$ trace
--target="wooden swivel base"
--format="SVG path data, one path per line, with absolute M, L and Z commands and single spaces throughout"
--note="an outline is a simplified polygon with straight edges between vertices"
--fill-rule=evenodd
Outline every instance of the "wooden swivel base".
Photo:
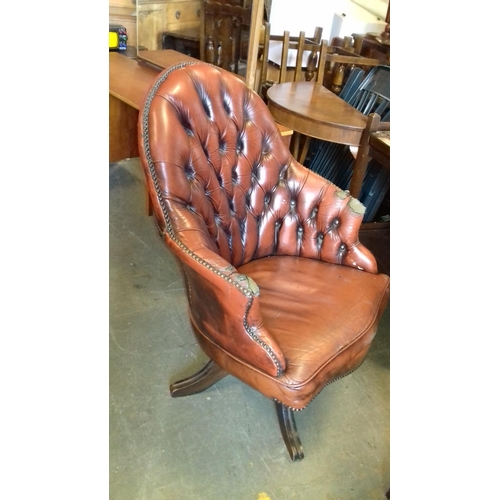
M 299 435 L 296 426 L 294 414 L 292 410 L 279 402 L 275 401 L 276 408 L 282 436 L 291 458 L 294 461 L 303 459 L 304 455 Z
M 172 397 L 181 397 L 196 394 L 204 391 L 226 376 L 227 372 L 222 369 L 211 359 L 203 368 L 191 376 L 170 384 L 170 392 Z M 304 455 L 301 443 L 296 426 L 294 415 L 292 410 L 276 400 L 275 402 L 279 423 L 282 436 L 291 458 L 293 461 L 303 459 Z

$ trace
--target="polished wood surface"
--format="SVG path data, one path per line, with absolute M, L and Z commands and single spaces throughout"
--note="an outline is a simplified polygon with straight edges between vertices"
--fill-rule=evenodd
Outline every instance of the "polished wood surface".
M 317 82 L 289 82 L 273 85 L 267 92 L 268 106 L 276 121 L 304 135 L 320 139 L 347 145 L 358 146 L 367 123 L 367 117 Z
M 162 70 L 173 65 L 188 61 L 195 62 L 200 62 L 199 59 L 194 58 L 174 50 L 148 50 L 146 51 L 139 51 L 137 55 L 137 60 L 140 62 L 144 62 L 156 67 L 156 74 L 158 70 Z
M 158 69 L 141 65 L 136 61 L 116 52 L 109 52 L 109 94 L 138 110 L 145 94 L 151 83 L 158 74 Z
M 369 157 L 369 142 L 371 134 L 379 130 L 380 125 L 380 116 L 374 113 L 366 116 L 339 97 L 318 83 L 302 82 L 288 82 L 272 86 L 267 92 L 268 106 L 276 121 L 287 126 L 307 138 L 301 147 L 298 140 L 292 139 L 292 154 L 302 164 L 307 151 L 308 143 L 311 137 L 331 142 L 359 147 L 353 168 L 353 173 L 349 188 L 353 197 L 358 198 L 361 192 L 361 188 Z
M 137 59 L 140 61 L 156 67 L 161 70 L 171 66 L 174 64 L 178 64 L 186 61 L 197 62 L 201 61 L 198 59 L 176 51 L 168 49 L 169 50 L 164 50 L 142 51 L 138 52 Z M 234 74 L 239 78 L 244 81 L 246 77 Z

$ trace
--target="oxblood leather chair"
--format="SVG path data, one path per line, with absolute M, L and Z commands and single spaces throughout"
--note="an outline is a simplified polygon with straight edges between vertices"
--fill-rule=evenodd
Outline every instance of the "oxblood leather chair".
M 365 208 L 350 195 L 298 163 L 282 141 L 273 118 L 261 98 L 234 75 L 214 66 L 201 62 L 183 64 L 164 70 L 150 89 L 139 116 L 140 155 L 157 227 L 166 245 L 177 258 L 185 280 L 191 324 L 199 345 L 210 360 L 200 372 L 170 385 L 171 396 L 176 397 L 201 392 L 229 373 L 275 402 L 282 435 L 293 461 L 304 457 L 292 411 L 304 409 L 327 384 L 354 371 L 366 356 L 389 297 L 389 277 L 378 273 L 375 258 L 359 241 L 358 233 Z

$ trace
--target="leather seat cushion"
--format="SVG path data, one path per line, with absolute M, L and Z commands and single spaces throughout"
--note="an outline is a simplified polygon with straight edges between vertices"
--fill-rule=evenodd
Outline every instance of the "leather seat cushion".
M 362 362 L 374 337 L 380 317 L 387 303 L 389 294 L 389 277 L 382 274 L 372 274 L 341 265 L 335 265 L 312 259 L 288 256 L 274 256 L 253 261 L 240 267 L 238 271 L 251 277 L 260 288 L 260 305 L 264 326 L 277 341 L 285 355 L 287 366 L 284 375 L 276 380 L 283 394 L 278 400 L 293 407 L 306 405 L 326 383 L 353 370 Z

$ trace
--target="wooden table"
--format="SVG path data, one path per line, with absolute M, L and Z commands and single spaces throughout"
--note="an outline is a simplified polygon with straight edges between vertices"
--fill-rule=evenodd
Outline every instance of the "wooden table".
M 367 123 L 367 117 L 333 93 L 320 84 L 314 82 L 300 81 L 272 85 L 267 92 L 268 106 L 276 121 L 286 125 L 299 133 L 310 137 L 352 146 L 358 146 L 363 132 Z
M 145 62 L 161 69 L 164 69 L 176 63 L 178 58 L 179 62 L 188 61 L 193 61 L 200 62 L 200 60 L 180 53 L 173 50 L 149 50 L 145 51 L 139 51 L 137 55 L 137 59 L 142 62 Z M 245 81 L 245 77 L 234 73 L 234 76 L 244 81 Z M 175 55 L 175 62 L 171 63 L 174 59 L 173 55 Z
M 162 70 L 173 65 L 185 62 L 200 62 L 200 60 L 177 51 L 168 49 L 170 50 L 148 50 L 138 51 L 137 56 L 137 60 L 140 62 L 147 63 L 150 65 L 155 66 L 158 70 Z
M 138 133 L 137 128 L 139 109 L 147 90 L 158 74 L 158 69 L 143 66 L 135 60 L 118 53 L 110 52 L 109 57 L 109 161 L 113 162 L 128 158 L 139 156 L 138 147 Z
M 158 51 L 138 51 L 137 60 L 116 52 L 109 52 L 109 162 L 115 162 L 125 159 L 139 156 L 138 147 L 138 122 L 139 110 L 153 81 L 157 78 L 162 69 L 186 61 L 200 62 L 184 54 L 171 50 L 160 50 Z M 286 145 L 289 147 L 291 136 L 293 132 L 290 128 L 277 124 Z
M 283 124 L 306 137 L 302 151 L 299 152 L 300 136 L 292 138 L 292 154 L 300 163 L 304 162 L 310 138 L 314 138 L 351 146 L 359 146 L 369 138 L 369 133 L 377 127 L 380 119 L 366 116 L 320 84 L 312 82 L 299 81 L 272 85 L 267 92 L 268 106 L 276 121 Z M 358 154 L 353 167 L 353 175 L 350 187 L 351 194 L 355 197 L 359 196 L 364 173 L 366 169 L 366 158 Z

